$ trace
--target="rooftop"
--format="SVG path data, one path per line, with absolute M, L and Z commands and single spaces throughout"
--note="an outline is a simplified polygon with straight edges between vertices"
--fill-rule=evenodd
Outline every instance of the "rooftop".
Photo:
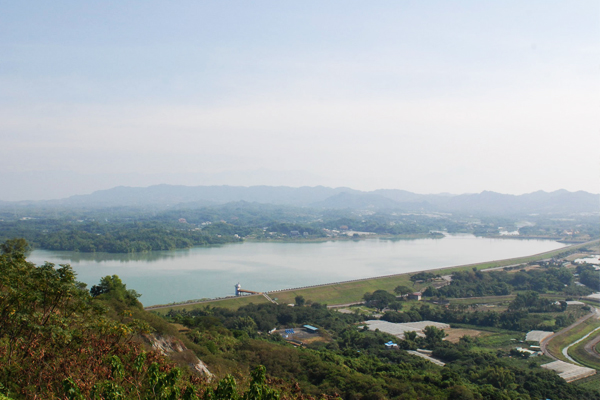
M 383 332 L 389 333 L 403 339 L 405 332 L 413 331 L 422 336 L 422 331 L 428 326 L 432 326 L 441 329 L 446 329 L 451 327 L 448 324 L 430 321 L 425 321 L 405 323 L 393 323 L 381 320 L 369 320 L 364 322 L 368 326 L 369 330 L 374 330 L 378 329 Z
M 540 342 L 544 340 L 547 337 L 553 334 L 553 332 L 541 331 L 537 330 L 533 330 L 529 332 L 528 332 L 526 336 L 526 341 L 535 342 Z
M 576 365 L 561 361 L 555 361 L 547 364 L 541 365 L 541 367 L 555 371 L 559 376 L 569 382 L 584 378 L 595 374 L 597 370 L 589 368 Z

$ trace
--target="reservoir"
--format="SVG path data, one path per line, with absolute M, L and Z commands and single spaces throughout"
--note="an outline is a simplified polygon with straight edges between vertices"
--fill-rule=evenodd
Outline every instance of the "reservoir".
M 98 283 L 101 277 L 108 275 L 118 275 L 129 289 L 134 289 L 141 294 L 140 301 L 146 306 L 197 299 L 229 296 L 234 294 L 234 285 L 239 282 L 243 288 L 258 291 L 267 291 L 416 271 L 531 255 L 560 248 L 566 245 L 554 241 L 482 238 L 469 235 L 453 235 L 438 239 L 389 240 L 377 238 L 353 241 L 299 242 L 246 242 L 213 247 L 197 247 L 192 249 L 131 254 L 86 253 L 34 250 L 27 259 L 39 266 L 46 261 L 58 264 L 70 264 L 77 274 L 77 279 L 91 286 Z

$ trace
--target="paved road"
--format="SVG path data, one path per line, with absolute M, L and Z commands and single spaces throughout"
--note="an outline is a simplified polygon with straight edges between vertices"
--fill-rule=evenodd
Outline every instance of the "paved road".
M 563 347 L 562 354 L 573 363 L 580 364 L 568 355 L 568 349 L 574 345 L 575 345 L 586 339 L 590 336 L 594 334 L 598 331 L 600 330 L 600 327 L 595 329 L 591 332 L 587 334 L 583 337 L 570 344 L 564 348 Z M 593 352 L 592 355 L 594 355 Z
M 355 302 L 343 304 L 332 305 L 328 305 L 327 308 L 338 308 L 351 307 L 349 306 L 364 304 L 364 301 L 358 301 L 360 302 Z

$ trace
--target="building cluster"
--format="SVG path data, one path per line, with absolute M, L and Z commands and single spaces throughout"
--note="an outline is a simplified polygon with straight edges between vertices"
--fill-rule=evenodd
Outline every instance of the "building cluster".
M 362 236 L 376 235 L 376 233 L 372 232 L 366 232 L 349 230 L 347 226 L 343 226 L 338 230 L 332 229 L 332 230 L 324 228 L 323 229 L 324 234 L 328 237 L 332 237 L 349 236 L 349 237 Z

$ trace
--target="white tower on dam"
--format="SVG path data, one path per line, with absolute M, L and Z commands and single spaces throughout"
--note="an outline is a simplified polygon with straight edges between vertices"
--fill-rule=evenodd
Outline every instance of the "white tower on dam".
M 238 282 L 235 286 L 235 294 L 236 296 L 240 296 L 242 294 L 239 291 L 241 288 L 240 282 L 239 284 Z

